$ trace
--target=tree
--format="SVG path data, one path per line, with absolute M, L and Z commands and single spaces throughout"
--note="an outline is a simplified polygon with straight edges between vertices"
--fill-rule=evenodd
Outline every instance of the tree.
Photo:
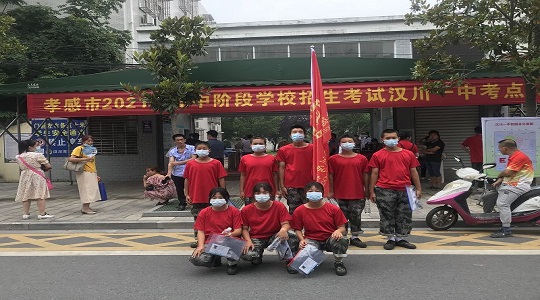
M 152 109 L 160 113 L 167 113 L 171 115 L 171 121 L 175 123 L 175 116 L 180 108 L 189 106 L 193 104 L 198 104 L 203 94 L 209 91 L 209 86 L 199 81 L 190 82 L 189 77 L 194 66 L 193 57 L 206 55 L 205 47 L 209 42 L 213 29 L 204 23 L 204 19 L 199 16 L 192 18 L 184 16 L 180 18 L 168 18 L 163 21 L 159 29 L 151 34 L 152 44 L 150 49 L 134 55 L 136 61 L 143 67 L 149 70 L 158 83 L 148 91 L 143 91 L 140 87 L 123 84 L 124 89 L 137 96 L 143 101 L 147 102 Z
M 23 55 L 26 49 L 20 42 L 17 38 L 8 33 L 12 25 L 15 21 L 15 19 L 9 16 L 4 15 L 0 15 L 0 62 L 3 62 L 7 57 L 12 56 L 19 56 Z M 4 80 L 0 73 L 0 83 Z
M 513 71 L 524 79 L 525 85 L 526 111 L 528 116 L 536 116 L 536 100 L 537 90 L 540 80 L 540 0 L 439 0 L 435 5 L 430 5 L 424 0 L 411 0 L 411 13 L 406 16 L 408 25 L 417 22 L 424 24 L 432 23 L 436 28 L 426 37 L 417 41 L 416 46 L 423 52 L 431 51 L 435 54 L 420 59 L 416 64 L 413 70 L 413 78 L 423 82 L 425 88 L 431 92 L 443 95 L 445 90 L 462 84 L 469 74 L 475 71 L 488 69 L 495 70 L 502 68 Z M 444 50 L 447 46 L 460 44 L 467 43 L 486 54 L 484 58 L 471 65 L 466 63 L 462 58 L 449 54 Z
M 88 20 L 95 26 L 101 27 L 108 24 L 108 20 L 111 15 L 113 11 L 118 12 L 121 7 L 124 0 L 67 0 L 65 5 L 59 6 L 62 12 L 74 17 Z
M 249 134 L 260 136 L 270 139 L 277 139 L 279 136 L 279 126 L 284 116 L 245 116 L 243 117 L 222 117 L 222 123 L 223 138 L 229 140 L 240 137 L 244 137 Z
M 61 17 L 59 12 L 49 7 L 48 6 L 23 6 L 10 11 L 8 15 L 16 20 L 10 32 L 27 48 L 25 55 L 8 55 L 0 68 L 0 72 L 7 75 L 7 82 L 31 81 L 36 79 L 51 78 L 95 73 L 117 69 L 124 66 L 124 56 L 125 50 L 131 39 L 129 32 L 116 30 L 104 24 L 96 25 L 90 20 L 76 16 L 68 15 Z
M 360 134 L 362 132 L 370 131 L 370 117 L 369 113 L 353 113 L 341 114 L 330 113 L 329 116 L 331 129 L 332 133 L 336 134 L 338 138 L 342 135 L 347 133 L 352 135 L 356 134 Z

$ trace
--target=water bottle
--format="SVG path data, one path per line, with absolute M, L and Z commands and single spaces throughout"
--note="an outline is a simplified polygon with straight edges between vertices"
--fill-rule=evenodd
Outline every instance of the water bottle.
M 220 234 L 224 235 L 228 235 L 232 232 L 232 228 L 230 227 L 227 228 Z
M 371 213 L 370 202 L 372 202 L 368 199 L 366 199 L 366 203 L 364 208 L 364 212 L 367 214 L 370 214 Z

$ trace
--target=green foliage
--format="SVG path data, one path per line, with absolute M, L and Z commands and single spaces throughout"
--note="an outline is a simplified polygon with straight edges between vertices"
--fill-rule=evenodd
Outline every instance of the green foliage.
M 163 21 L 159 29 L 151 34 L 152 44 L 151 48 L 135 55 L 135 60 L 152 73 L 158 84 L 149 91 L 142 91 L 140 87 L 123 84 L 124 89 L 137 96 L 143 101 L 147 102 L 152 109 L 161 113 L 168 113 L 174 116 L 180 107 L 187 107 L 200 101 L 202 95 L 209 91 L 209 87 L 200 81 L 190 82 L 189 77 L 194 66 L 193 57 L 207 54 L 204 48 L 209 42 L 213 29 L 204 23 L 204 19 L 199 16 L 191 18 L 185 16 L 180 18 L 168 18 Z
M 223 134 L 223 139 L 232 140 L 236 138 L 243 137 L 249 134 L 260 136 L 267 138 L 277 138 L 279 135 L 279 126 L 283 120 L 283 116 L 247 116 L 243 117 L 222 117 L 221 121 Z
M 61 12 L 77 18 L 85 19 L 90 21 L 93 25 L 99 27 L 108 24 L 108 20 L 111 15 L 113 11 L 118 12 L 121 7 L 124 0 L 67 0 L 65 5 L 60 6 Z
M 411 13 L 406 16 L 408 25 L 418 21 L 422 24 L 433 24 L 436 29 L 431 31 L 430 35 L 416 42 L 416 47 L 422 52 L 434 53 L 419 60 L 413 70 L 413 78 L 423 82 L 426 89 L 433 93 L 443 94 L 446 89 L 462 84 L 464 79 L 473 71 L 485 69 L 494 69 L 502 67 L 513 71 L 522 76 L 527 84 L 526 97 L 528 105 L 535 105 L 536 88 L 540 83 L 540 0 L 507 0 L 503 1 L 481 0 L 441 0 L 433 5 L 428 4 L 426 0 L 411 0 Z M 487 54 L 484 58 L 473 64 L 466 64 L 462 58 L 448 54 L 444 49 L 450 45 L 456 45 L 460 43 L 466 43 Z
M 0 62 L 4 61 L 7 57 L 12 56 L 20 56 L 24 54 L 25 48 L 16 37 L 8 33 L 11 27 L 15 21 L 15 19 L 9 16 L 4 15 L 0 15 Z M 3 77 L 0 73 L 0 82 L 2 82 Z
M 24 46 L 28 49 L 24 55 L 14 53 L 6 57 L 6 63 L 0 67 L 0 73 L 8 74 L 7 82 L 31 81 L 35 79 L 50 78 L 96 73 L 115 69 L 124 64 L 124 52 L 131 39 L 129 32 L 125 31 L 119 31 L 103 24 L 95 25 L 92 20 L 71 15 L 60 16 L 59 12 L 47 6 L 23 6 L 8 12 L 9 16 L 13 17 L 16 21 L 11 30 L 11 34 L 19 39 Z

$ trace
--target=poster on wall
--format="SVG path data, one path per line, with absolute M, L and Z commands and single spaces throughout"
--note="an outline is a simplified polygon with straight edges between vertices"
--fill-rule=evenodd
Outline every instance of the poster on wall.
M 536 150 L 540 147 L 540 118 L 532 117 L 523 117 L 501 118 L 482 118 L 482 123 L 484 159 L 484 163 L 496 163 L 496 167 L 487 171 L 488 177 L 494 177 L 506 168 L 508 161 L 508 156 L 500 153 L 498 149 L 498 142 L 505 139 L 511 139 L 516 141 L 519 150 L 526 154 L 531 159 L 535 173 L 535 177 L 540 176 L 540 172 L 538 154 Z
M 16 161 L 16 155 L 18 155 L 18 143 L 14 138 L 7 134 L 3 136 L 4 138 L 4 151 L 5 157 L 4 161 L 7 163 L 15 163 Z M 28 139 L 30 139 L 32 135 L 28 133 L 21 133 L 20 137 L 21 141 Z M 17 134 L 15 133 L 15 137 L 17 137 Z
M 73 146 L 69 147 L 69 145 L 77 145 L 81 143 L 81 137 L 85 134 L 87 125 L 86 119 L 73 119 L 69 120 L 64 118 L 56 118 L 54 119 L 32 119 L 31 124 L 33 132 L 33 138 L 39 141 L 43 141 L 41 147 L 45 150 L 45 154 L 47 157 L 47 153 L 50 157 L 65 157 L 69 156 L 69 149 L 73 148 Z

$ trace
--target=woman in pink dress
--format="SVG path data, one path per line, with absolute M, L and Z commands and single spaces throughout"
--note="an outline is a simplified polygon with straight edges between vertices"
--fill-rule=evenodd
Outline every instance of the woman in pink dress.
M 157 205 L 164 205 L 168 203 L 170 199 L 174 198 L 176 195 L 176 190 L 174 184 L 170 178 L 160 174 L 158 167 L 146 167 L 146 173 L 143 177 L 143 185 L 145 189 L 144 196 L 145 198 L 149 198 L 152 200 L 156 199 L 158 201 Z

